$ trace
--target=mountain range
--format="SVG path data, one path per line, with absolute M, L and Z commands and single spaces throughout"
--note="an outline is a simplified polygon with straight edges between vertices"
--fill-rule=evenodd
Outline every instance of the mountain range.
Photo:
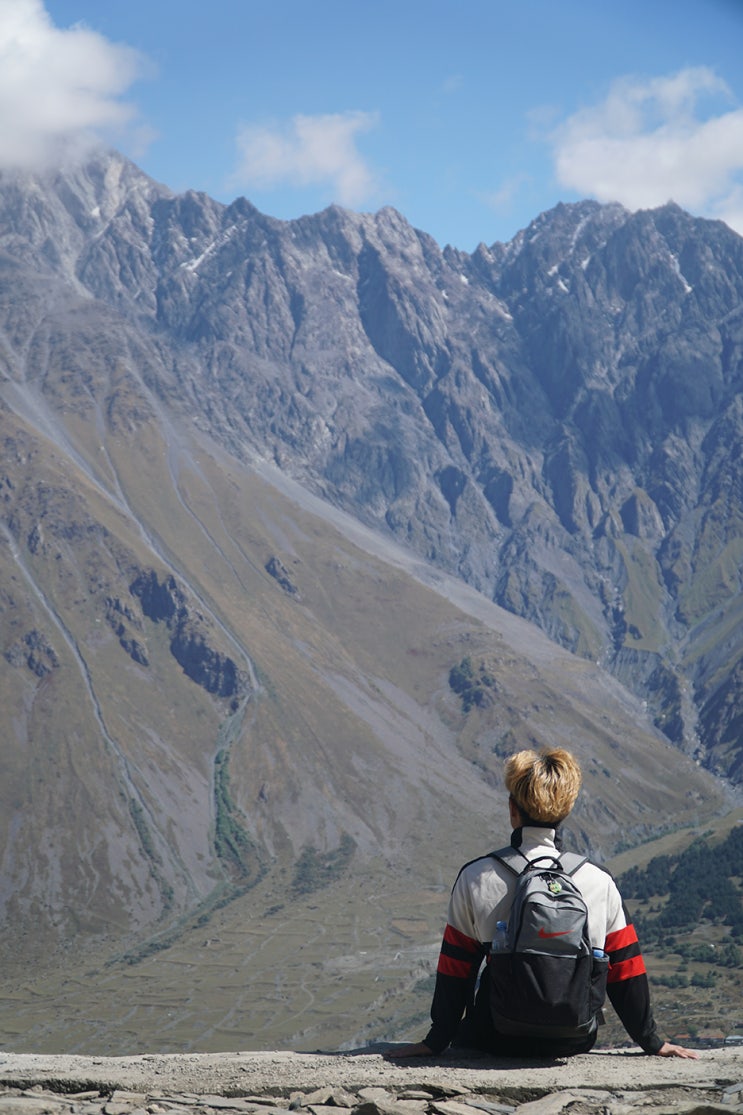
M 696 219 L 673 205 L 640 214 L 591 202 L 557 206 L 506 245 L 444 250 L 392 209 L 362 215 L 335 208 L 288 223 L 262 215 L 244 198 L 226 206 L 198 193 L 174 194 L 114 152 L 46 176 L 0 176 L 0 685 L 7 728 L 1 750 L 0 888 L 6 980 L 92 962 L 122 970 L 202 938 L 206 924 L 263 927 L 245 986 L 258 986 L 278 918 L 296 921 L 323 894 L 321 938 L 336 929 L 348 959 L 378 949 L 356 992 L 381 1010 L 372 983 L 407 963 L 406 992 L 420 982 L 420 945 L 435 947 L 452 870 L 491 843 L 504 843 L 500 782 L 503 757 L 519 746 L 570 745 L 582 759 L 586 784 L 570 829 L 574 843 L 601 857 L 733 807 L 743 778 L 740 726 L 742 497 L 743 241 L 723 224 Z M 293 997 L 284 1019 L 259 1024 L 286 1041 L 328 1035 L 328 1020 L 297 1023 Z M 71 1043 L 50 1019 L 24 1024 L 24 1041 Z M 179 1042 L 207 1040 L 196 1008 L 183 1009 Z M 294 928 L 272 963 L 294 972 Z M 347 969 L 320 950 L 315 982 Z M 149 975 L 173 990 L 164 962 Z M 12 995 L 2 1023 L 19 1010 Z

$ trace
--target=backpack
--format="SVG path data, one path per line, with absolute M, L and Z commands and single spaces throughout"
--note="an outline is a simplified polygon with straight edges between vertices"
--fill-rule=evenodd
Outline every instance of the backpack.
M 530 862 L 519 849 L 508 848 L 491 854 L 518 877 L 503 949 L 488 956 L 490 1008 L 495 1029 L 501 1034 L 550 1039 L 587 1037 L 597 1028 L 605 995 L 609 958 L 599 948 L 594 955 L 589 934 L 587 905 L 572 877 L 587 859 L 574 853 L 539 857 Z

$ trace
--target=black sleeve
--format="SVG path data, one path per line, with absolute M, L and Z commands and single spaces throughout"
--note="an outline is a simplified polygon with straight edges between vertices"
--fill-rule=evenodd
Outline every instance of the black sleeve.
M 484 952 L 484 946 L 447 925 L 441 950 L 431 1010 L 432 1025 L 424 1040 L 426 1045 L 435 1053 L 441 1053 L 453 1040 L 466 1008 L 473 1000 L 476 979 Z
M 610 1001 L 630 1037 L 647 1053 L 656 1054 L 664 1043 L 658 1034 L 651 1007 L 647 976 L 643 974 L 618 983 L 610 984 L 607 989 Z
M 647 1053 L 656 1054 L 664 1043 L 658 1035 L 651 1007 L 648 981 L 638 939 L 631 923 L 606 935 L 606 949 L 609 954 L 609 971 L 607 991 L 611 1003 L 630 1037 Z

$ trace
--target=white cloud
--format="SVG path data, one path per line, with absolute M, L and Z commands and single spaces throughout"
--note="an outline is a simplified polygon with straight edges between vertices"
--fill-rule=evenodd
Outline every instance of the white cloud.
M 602 104 L 575 112 L 551 134 L 557 179 L 562 185 L 602 201 L 618 201 L 631 209 L 652 208 L 672 200 L 698 214 L 723 219 L 743 234 L 743 108 L 731 107 L 732 95 L 723 81 L 708 67 L 687 68 L 673 75 L 643 81 L 626 77 L 615 81 Z
M 249 190 L 275 187 L 284 184 L 300 187 L 321 185 L 328 188 L 334 201 L 349 207 L 361 204 L 373 196 L 377 188 L 376 177 L 356 148 L 356 136 L 377 126 L 379 120 L 378 113 L 347 112 L 312 116 L 296 114 L 288 124 L 275 126 L 245 125 L 238 134 L 239 165 L 231 179 L 233 187 Z
M 103 36 L 79 24 L 65 30 L 54 26 L 41 0 L 0 0 L 0 167 L 38 170 L 80 153 L 102 138 L 122 134 L 134 122 L 135 110 L 120 99 L 143 68 L 143 60 L 132 48 L 107 41 Z

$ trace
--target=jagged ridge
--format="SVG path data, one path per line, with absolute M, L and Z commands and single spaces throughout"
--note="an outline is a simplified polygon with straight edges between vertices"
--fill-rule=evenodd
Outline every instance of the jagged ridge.
M 390 533 L 541 628 L 574 652 L 601 660 L 650 703 L 658 724 L 673 740 L 734 779 L 742 769 L 720 722 L 721 694 L 741 652 L 738 639 L 712 677 L 699 651 L 739 590 L 742 505 L 737 461 L 743 446 L 741 405 L 743 241 L 722 224 L 694 219 L 674 206 L 636 214 L 586 201 L 544 214 L 508 245 L 481 246 L 471 255 L 439 247 L 390 208 L 362 217 L 334 207 L 316 216 L 283 223 L 264 216 L 243 199 L 225 207 L 195 192 L 173 197 L 116 156 L 49 185 L 41 196 L 44 220 L 18 221 L 19 191 L 2 195 L 17 230 L 5 245 L 30 247 L 38 268 L 58 271 L 169 346 L 169 370 L 145 373 L 149 387 L 204 426 L 233 452 L 267 454 L 354 514 Z

